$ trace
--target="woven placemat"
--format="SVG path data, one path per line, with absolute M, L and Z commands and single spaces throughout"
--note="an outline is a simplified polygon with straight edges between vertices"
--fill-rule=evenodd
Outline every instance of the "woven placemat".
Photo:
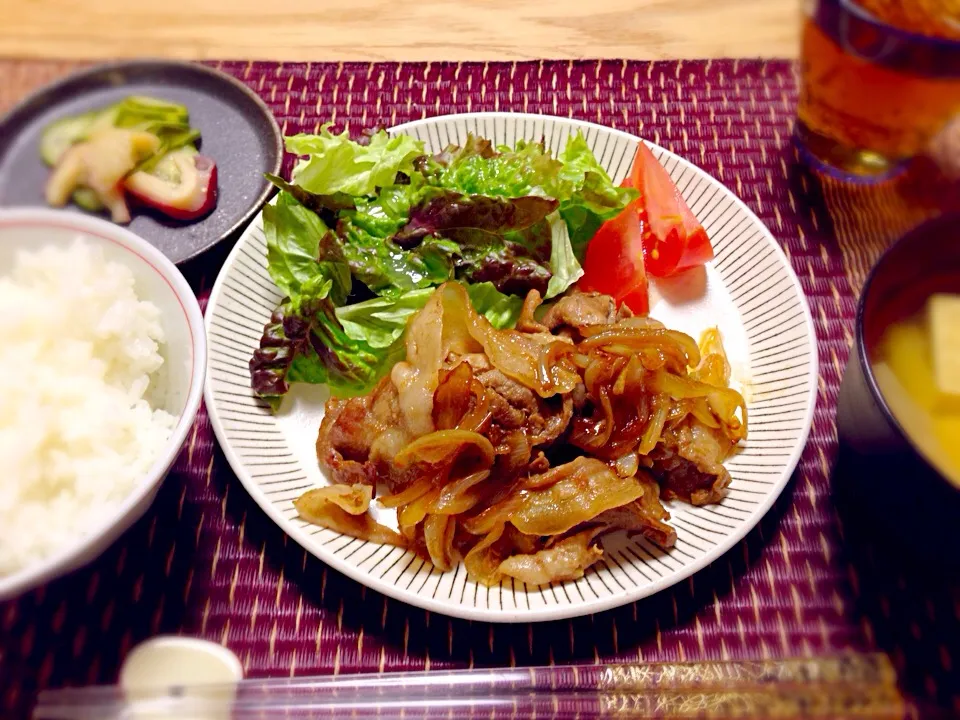
M 224 62 L 216 66 L 242 79 L 268 102 L 286 132 L 312 131 L 329 119 L 355 132 L 380 122 L 388 125 L 453 111 L 512 110 L 578 117 L 645 136 L 700 165 L 741 196 L 781 241 L 807 293 L 818 332 L 821 372 L 815 424 L 797 472 L 775 508 L 737 548 L 689 580 L 641 602 L 595 616 L 541 625 L 497 626 L 448 619 L 391 601 L 326 568 L 281 533 L 249 498 L 220 453 L 205 413 L 201 414 L 187 446 L 147 516 L 94 564 L 0 609 L 0 715 L 23 717 L 38 687 L 113 681 L 123 655 L 137 642 L 156 633 L 182 633 L 215 639 L 237 652 L 249 675 L 264 676 L 455 667 L 533 665 L 576 662 L 682 660 L 792 656 L 878 648 L 889 652 L 910 692 L 960 710 L 958 687 L 960 593 L 942 577 L 911 571 L 912 563 L 873 552 L 873 539 L 860 537 L 856 511 L 839 510 L 832 498 L 830 477 L 837 449 L 834 415 L 839 382 L 850 344 L 856 294 L 864 269 L 888 238 L 877 232 L 861 243 L 868 222 L 853 224 L 844 203 L 855 202 L 798 170 L 790 143 L 796 94 L 793 66 L 787 63 L 750 61 L 660 62 L 577 62 L 394 64 L 284 64 Z M 63 64 L 0 62 L 0 104 L 68 68 Z M 185 269 L 203 301 L 228 248 L 221 246 Z M 895 214 L 883 200 L 871 195 L 869 201 Z M 867 217 L 867 202 L 854 206 Z

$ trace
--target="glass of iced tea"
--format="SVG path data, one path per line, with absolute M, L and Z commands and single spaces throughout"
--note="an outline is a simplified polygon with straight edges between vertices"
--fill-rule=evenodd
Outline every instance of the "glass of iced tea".
M 960 176 L 960 0 L 807 0 L 802 37 L 801 88 L 796 135 L 802 154 L 816 166 L 844 179 L 878 180 L 892 176 L 916 157 L 932 157 L 948 174 Z

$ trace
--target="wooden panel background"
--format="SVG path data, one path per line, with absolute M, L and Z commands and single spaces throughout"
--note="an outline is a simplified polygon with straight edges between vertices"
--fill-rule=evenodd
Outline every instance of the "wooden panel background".
M 513 0 L 356 0 L 347 4 L 320 0 L 285 0 L 280 4 L 255 0 L 168 0 L 160 3 L 125 0 L 0 0 L 0 57 L 93 58 L 156 56 L 190 59 L 250 59 L 332 61 L 495 60 L 593 58 L 636 59 L 746 57 L 795 57 L 797 50 L 800 13 L 800 0 L 563 0 L 522 3 Z

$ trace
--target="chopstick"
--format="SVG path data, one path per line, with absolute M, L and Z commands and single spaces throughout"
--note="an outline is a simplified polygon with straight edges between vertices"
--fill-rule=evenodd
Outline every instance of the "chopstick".
M 278 679 L 244 680 L 235 687 L 216 686 L 176 688 L 126 698 L 118 687 L 53 690 L 41 693 L 34 717 L 38 720 L 106 720 L 113 718 L 229 717 L 238 719 L 257 718 L 371 717 L 386 718 L 534 717 L 561 720 L 598 717 L 719 718 L 745 717 L 810 718 L 858 717 L 901 718 L 905 705 L 896 685 L 896 674 L 887 656 L 852 654 L 821 658 L 775 660 L 547 667 L 458 671 L 440 671 Z

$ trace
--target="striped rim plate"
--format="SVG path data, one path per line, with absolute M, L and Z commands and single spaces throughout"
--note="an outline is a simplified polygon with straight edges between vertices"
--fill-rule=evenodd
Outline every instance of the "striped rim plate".
M 496 622 L 546 621 L 593 613 L 631 602 L 673 585 L 717 559 L 752 529 L 780 495 L 797 463 L 811 427 L 817 384 L 816 335 L 802 289 L 784 254 L 768 230 L 742 202 L 712 176 L 664 149 L 650 145 L 711 237 L 716 257 L 703 272 L 690 272 L 669 283 L 659 283 L 652 289 L 652 316 L 695 336 L 709 327 L 719 327 L 733 368 L 733 379 L 746 396 L 749 412 L 749 438 L 726 465 L 733 479 L 727 495 L 720 504 L 697 508 L 677 502 L 667 503 L 678 538 L 675 547 L 665 551 L 644 540 L 619 533 L 603 539 L 604 557 L 580 580 L 533 587 L 509 580 L 489 589 L 467 579 L 462 566 L 442 574 L 409 551 L 358 540 L 302 522 L 291 502 L 306 490 L 326 483 L 315 456 L 315 441 L 327 393 L 324 387 L 297 387 L 275 416 L 250 391 L 247 363 L 280 296 L 266 270 L 266 249 L 261 217 L 252 222 L 227 259 L 211 295 L 206 316 L 209 347 L 206 402 L 215 432 L 234 471 L 253 498 L 284 531 L 328 565 L 388 596 L 446 615 Z M 537 115 L 485 113 L 432 118 L 402 125 L 391 130 L 420 138 L 430 151 L 439 151 L 450 142 L 462 143 L 469 132 L 509 145 L 521 138 L 544 141 L 557 153 L 572 133 L 582 132 L 603 166 L 617 183 L 627 175 L 639 137 L 590 123 Z

